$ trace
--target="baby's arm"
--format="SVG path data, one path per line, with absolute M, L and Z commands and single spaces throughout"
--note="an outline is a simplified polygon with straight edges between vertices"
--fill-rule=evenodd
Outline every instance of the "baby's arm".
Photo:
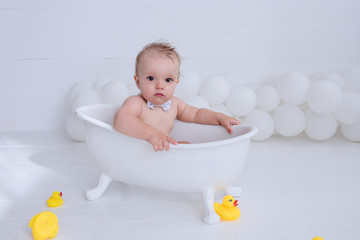
M 240 123 L 241 122 L 234 118 L 221 113 L 212 111 L 208 109 L 203 108 L 199 109 L 190 105 L 188 105 L 181 100 L 179 98 L 178 113 L 178 119 L 182 121 L 188 122 L 192 122 L 201 124 L 216 125 L 220 125 L 227 129 L 228 133 L 232 133 L 232 126 L 235 125 L 239 125 Z
M 121 108 L 116 112 L 114 119 L 114 129 L 119 132 L 129 136 L 148 141 L 152 144 L 155 151 L 162 151 L 165 147 L 165 150 L 169 151 L 169 143 L 175 144 L 176 146 L 177 142 L 169 136 L 166 136 L 156 129 L 148 124 L 145 123 L 138 118 L 142 112 L 142 102 L 143 100 L 135 96 L 131 96 L 123 104 Z

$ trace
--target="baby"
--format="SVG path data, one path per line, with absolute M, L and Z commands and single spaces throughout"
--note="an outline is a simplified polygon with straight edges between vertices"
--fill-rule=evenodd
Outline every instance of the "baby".
M 139 53 L 136 59 L 135 75 L 134 78 L 136 85 L 141 92 L 137 95 L 131 96 L 125 100 L 121 107 L 114 116 L 114 129 L 123 134 L 150 142 L 155 151 L 169 150 L 169 144 L 178 145 L 177 141 L 169 136 L 173 126 L 175 119 L 186 122 L 213 125 L 222 125 L 230 133 L 232 133 L 232 125 L 237 125 L 241 123 L 234 118 L 208 109 L 199 109 L 186 103 L 178 97 L 173 96 L 176 86 L 179 82 L 180 68 L 181 59 L 174 47 L 167 43 L 157 42 L 146 45 Z

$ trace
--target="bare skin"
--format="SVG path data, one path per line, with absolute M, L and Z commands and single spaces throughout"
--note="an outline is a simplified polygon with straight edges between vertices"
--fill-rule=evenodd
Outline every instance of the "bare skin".
M 117 112 L 115 116 L 114 127 L 117 131 L 124 133 L 130 136 L 148 141 L 152 144 L 155 151 L 169 150 L 169 143 L 176 145 L 179 144 L 173 139 L 169 135 L 176 118 L 181 121 L 212 125 L 220 125 L 226 128 L 229 133 L 232 134 L 232 128 L 231 126 L 240 124 L 239 121 L 229 116 L 206 109 L 199 109 L 187 104 L 180 99 L 174 96 L 172 98 L 172 106 L 168 112 L 164 112 L 161 108 L 151 109 L 147 106 L 146 101 L 140 96 L 132 96 L 126 100 L 121 108 Z

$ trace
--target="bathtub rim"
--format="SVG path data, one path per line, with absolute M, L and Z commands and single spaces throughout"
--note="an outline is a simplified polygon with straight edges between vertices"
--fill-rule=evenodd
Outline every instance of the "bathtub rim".
M 247 133 L 234 137 L 226 139 L 209 142 L 202 143 L 184 144 L 180 144 L 176 145 L 170 144 L 170 148 L 179 149 L 194 149 L 221 146 L 237 142 L 240 142 L 247 139 L 251 140 L 251 137 L 255 135 L 259 131 L 255 126 L 249 125 L 239 124 L 241 125 L 234 125 L 234 127 L 246 128 L 250 130 Z M 89 122 L 93 124 L 106 129 L 114 133 L 138 142 L 147 144 L 148 146 L 152 148 L 151 144 L 147 141 L 128 136 L 119 132 L 114 129 L 112 125 L 103 122 L 87 115 L 83 111 L 90 108 L 97 108 L 101 107 L 110 108 L 120 108 L 121 105 L 115 104 L 111 104 L 105 103 L 107 104 L 95 104 L 87 105 L 80 107 L 76 109 L 75 114 L 80 120 L 84 120 Z M 218 126 L 216 125 L 210 125 L 213 126 Z

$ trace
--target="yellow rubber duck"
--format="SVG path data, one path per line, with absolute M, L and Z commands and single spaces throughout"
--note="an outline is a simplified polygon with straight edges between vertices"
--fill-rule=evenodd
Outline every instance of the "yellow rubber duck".
M 52 195 L 47 201 L 47 205 L 50 207 L 58 207 L 62 205 L 63 203 L 63 199 L 61 198 L 62 196 L 62 192 L 55 191 Z
M 32 232 L 34 240 L 44 240 L 49 238 L 51 239 L 55 238 L 59 230 L 57 217 L 54 213 L 47 211 L 36 214 L 31 220 L 28 227 L 32 228 Z
M 230 195 L 226 195 L 223 199 L 223 204 L 220 204 L 215 202 L 214 204 L 215 212 L 220 216 L 221 220 L 234 220 L 238 219 L 240 215 L 240 211 L 238 207 L 238 200 L 235 201 L 233 197 Z

